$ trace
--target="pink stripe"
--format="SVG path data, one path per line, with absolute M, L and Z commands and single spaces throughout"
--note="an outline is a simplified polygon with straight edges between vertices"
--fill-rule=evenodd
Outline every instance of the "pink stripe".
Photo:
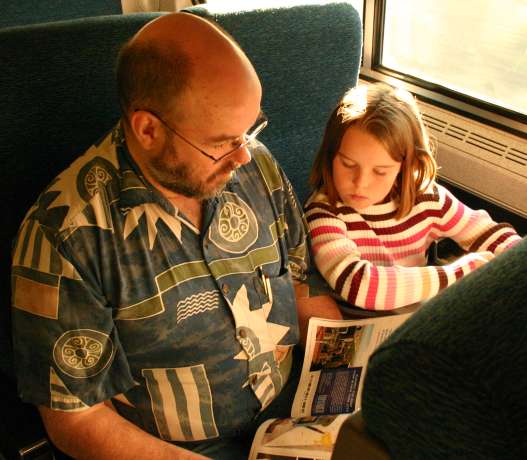
M 454 215 L 449 221 L 442 225 L 435 225 L 437 226 L 435 227 L 444 232 L 446 232 L 450 230 L 460 221 L 463 216 L 465 212 L 465 206 L 460 202 L 458 202 L 458 209 L 457 209 L 455 214 Z
M 379 239 L 375 238 L 352 238 L 352 239 L 359 247 L 362 246 L 378 247 L 383 246 L 383 244 Z
M 310 231 L 312 239 L 313 238 L 320 235 L 329 234 L 334 234 L 336 233 L 340 235 L 345 235 L 344 231 L 340 228 L 336 226 L 335 226 L 323 225 L 325 226 L 320 226 L 313 228 Z
M 379 279 L 378 269 L 374 266 L 370 266 L 370 278 L 369 282 L 368 289 L 365 301 L 365 305 L 367 309 L 374 310 L 376 309 L 376 298 L 378 289 Z
M 408 236 L 398 240 L 394 240 L 386 241 L 384 244 L 386 247 L 391 248 L 408 245 L 412 244 L 426 237 L 429 233 L 433 226 L 430 224 L 423 229 L 417 233 L 413 235 Z

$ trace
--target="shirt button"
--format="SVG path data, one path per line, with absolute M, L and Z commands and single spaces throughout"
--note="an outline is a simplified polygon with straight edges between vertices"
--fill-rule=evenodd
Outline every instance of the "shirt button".
M 222 286 L 222 292 L 226 295 L 230 292 L 230 288 L 228 284 L 224 283 Z
M 247 335 L 247 333 L 245 329 L 241 329 L 239 332 L 239 336 L 242 338 L 245 338 Z

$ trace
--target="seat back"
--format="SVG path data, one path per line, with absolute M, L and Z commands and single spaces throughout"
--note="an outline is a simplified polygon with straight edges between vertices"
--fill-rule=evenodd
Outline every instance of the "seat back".
M 416 458 L 439 459 L 451 458 L 484 459 L 506 459 L 527 458 L 527 380 L 524 375 L 527 364 L 527 343 L 525 298 L 527 294 L 527 238 L 474 272 L 460 280 L 426 303 L 385 341 L 370 357 L 362 397 L 362 413 L 368 431 L 383 443 L 394 458 Z
M 41 0 L 37 1 L 31 0 L 2 1 L 2 13 L 0 16 L 0 28 L 41 23 L 95 16 L 118 14 L 122 13 L 122 9 L 121 0 L 49 0 L 45 1 Z

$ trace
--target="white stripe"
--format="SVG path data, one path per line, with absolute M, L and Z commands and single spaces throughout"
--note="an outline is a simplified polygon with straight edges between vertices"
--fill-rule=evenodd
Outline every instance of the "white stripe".
M 197 385 L 192 374 L 190 366 L 185 368 L 180 368 L 176 369 L 177 376 L 182 385 L 187 402 L 187 407 L 192 435 L 192 439 L 198 440 L 205 439 L 206 435 L 203 427 L 203 423 L 201 419 L 199 394 L 197 389 Z
M 37 223 L 35 222 L 32 229 L 29 239 L 25 256 L 23 263 L 24 267 L 31 267 L 32 256 L 34 251 L 35 238 L 37 230 L 39 227 Z
M 26 220 L 21 227 L 16 246 L 14 255 L 13 260 L 15 265 L 21 265 L 23 261 L 19 261 L 20 255 L 22 248 L 23 242 L 25 238 L 25 235 L 27 231 L 29 221 Z
M 41 241 L 41 248 L 39 260 L 38 268 L 41 272 L 50 273 L 51 245 L 47 238 L 44 235 Z
M 171 440 L 183 440 L 184 438 L 179 421 L 176 403 L 171 385 L 167 377 L 166 369 L 151 369 L 153 375 L 159 386 L 159 389 L 163 405 L 162 410 L 165 417 Z

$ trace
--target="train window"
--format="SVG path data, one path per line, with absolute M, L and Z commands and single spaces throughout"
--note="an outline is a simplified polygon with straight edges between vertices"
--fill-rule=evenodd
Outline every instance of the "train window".
M 382 59 L 382 65 L 452 89 L 520 113 L 527 114 L 527 86 L 524 81 L 527 70 L 527 55 L 524 50 L 527 39 L 527 4 L 522 0 L 506 0 L 482 2 L 478 0 L 459 2 L 455 0 L 439 2 L 432 0 L 416 0 L 398 1 L 388 0 L 386 4 Z
M 235 10 L 248 9 L 263 8 L 276 7 L 291 6 L 297 4 L 299 5 L 333 3 L 336 0 L 207 0 L 206 3 L 216 9 L 224 9 Z M 362 19 L 363 6 L 364 0 L 347 0 L 347 3 L 351 3 L 358 11 Z
M 440 167 L 440 179 L 470 194 L 511 212 L 521 220 L 524 230 L 527 213 L 525 194 L 527 187 L 527 89 L 524 76 L 527 72 L 527 57 L 525 46 L 527 39 L 527 5 L 525 0 L 468 0 L 461 2 L 453 0 L 364 0 L 364 35 L 363 62 L 361 70 L 361 80 L 379 80 L 407 89 L 417 96 L 424 123 L 437 144 L 437 156 Z
M 366 0 L 365 59 L 362 73 L 383 80 L 394 80 L 416 86 L 407 88 L 424 97 L 476 116 L 492 123 L 526 133 L 525 124 L 527 120 L 527 86 L 524 81 L 527 70 L 527 56 L 525 46 L 527 39 L 527 5 L 525 0 L 468 0 L 461 2 L 454 0 Z

